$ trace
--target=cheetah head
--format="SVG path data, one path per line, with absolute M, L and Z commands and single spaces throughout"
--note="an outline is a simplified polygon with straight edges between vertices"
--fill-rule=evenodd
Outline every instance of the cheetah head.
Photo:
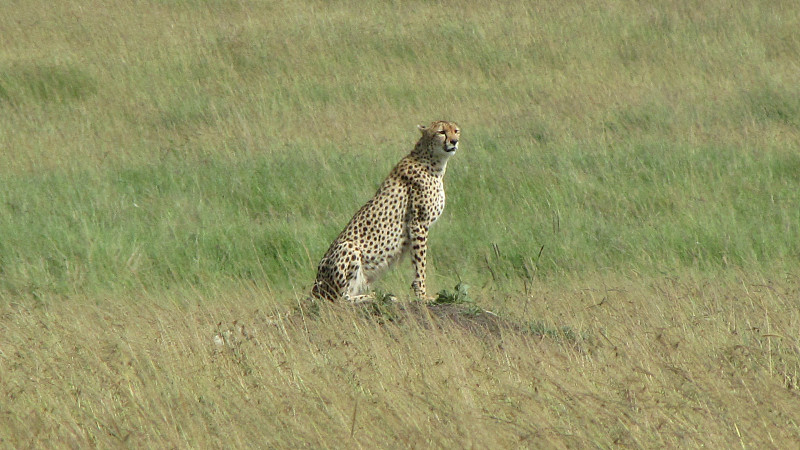
M 456 152 L 460 136 L 460 128 L 456 123 L 444 121 L 435 121 L 428 126 L 418 125 L 422 135 L 421 140 L 426 141 L 433 147 L 434 151 L 441 151 L 448 156 Z

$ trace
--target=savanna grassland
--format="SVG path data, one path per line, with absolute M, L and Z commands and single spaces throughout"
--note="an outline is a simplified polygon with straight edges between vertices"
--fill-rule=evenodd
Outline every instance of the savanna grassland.
M 131 1 L 9 1 L 0 4 L 0 446 L 9 448 L 108 447 L 160 448 L 323 447 L 337 448 L 696 447 L 793 448 L 800 440 L 800 11 L 794 1 L 618 1 L 510 2 L 159 0 Z M 415 125 L 438 119 L 458 121 L 463 139 L 446 175 L 447 209 L 430 234 L 429 291 L 447 290 L 430 309 L 410 298 L 411 269 L 403 263 L 375 287 L 399 299 L 363 307 L 306 303 L 316 264 L 331 241 L 418 137 Z

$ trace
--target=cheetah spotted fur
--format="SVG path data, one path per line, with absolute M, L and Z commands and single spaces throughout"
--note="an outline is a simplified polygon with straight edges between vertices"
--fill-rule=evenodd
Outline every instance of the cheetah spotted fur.
M 419 126 L 422 135 L 411 153 L 402 159 L 393 169 L 373 197 L 356 214 L 330 247 L 319 264 L 315 283 L 312 290 L 312 297 L 334 301 L 341 298 L 352 301 L 362 298 L 371 283 L 405 254 L 410 253 L 415 272 L 412 288 L 417 298 L 426 299 L 426 259 L 428 232 L 430 227 L 442 214 L 445 204 L 443 181 L 448 159 L 456 152 L 461 131 L 455 122 L 437 121 L 427 126 Z

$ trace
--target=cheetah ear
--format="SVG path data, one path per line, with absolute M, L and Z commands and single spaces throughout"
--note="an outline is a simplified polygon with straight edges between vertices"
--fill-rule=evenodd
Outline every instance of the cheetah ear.
M 418 125 L 418 129 L 424 134 L 428 127 L 427 127 L 423 125 Z

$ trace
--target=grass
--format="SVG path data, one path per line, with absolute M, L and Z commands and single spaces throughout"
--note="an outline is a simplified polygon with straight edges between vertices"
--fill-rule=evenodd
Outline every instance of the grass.
M 466 2 L 295 2 L 153 0 L 143 3 L 34 1 L 0 6 L 0 153 L 0 377 L 5 400 L 0 406 L 0 443 L 11 446 L 287 446 L 459 445 L 492 446 L 783 446 L 798 439 L 797 261 L 800 256 L 800 90 L 797 85 L 800 15 L 790 1 L 757 2 L 744 7 L 728 0 L 701 2 Z M 415 124 L 441 118 L 460 122 L 464 146 L 448 167 L 446 213 L 432 230 L 428 286 L 433 293 L 462 281 L 470 285 L 470 311 L 492 310 L 514 325 L 497 341 L 452 323 L 433 328 L 417 321 L 381 323 L 343 307 L 322 307 L 313 319 L 290 313 L 310 289 L 316 264 L 335 235 L 416 140 Z M 410 270 L 403 265 L 375 287 L 409 300 Z
M 167 442 L 180 447 L 259 446 L 371 446 L 377 443 L 447 447 L 455 445 L 496 446 L 781 446 L 797 439 L 798 314 L 795 307 L 796 279 L 769 283 L 741 276 L 739 285 L 696 279 L 592 279 L 555 290 L 542 286 L 506 302 L 485 291 L 481 296 L 505 307 L 519 320 L 535 324 L 534 335 L 505 330 L 500 336 L 477 334 L 454 324 L 431 328 L 425 318 L 378 322 L 348 306 L 320 308 L 318 315 L 303 316 L 280 303 L 264 302 L 271 294 L 259 287 L 224 289 L 204 296 L 192 291 L 144 292 L 137 297 L 72 298 L 68 301 L 12 303 L 3 305 L 4 443 L 11 446 L 75 445 L 110 446 L 159 446 Z

